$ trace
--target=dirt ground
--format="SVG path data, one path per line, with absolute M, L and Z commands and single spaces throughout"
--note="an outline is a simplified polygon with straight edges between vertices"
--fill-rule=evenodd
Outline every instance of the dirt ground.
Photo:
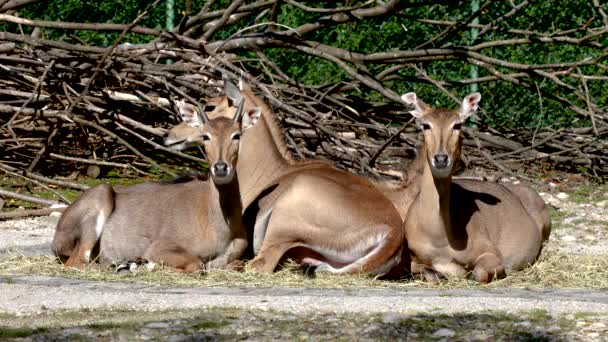
M 53 339 L 140 340 L 168 340 L 175 341 L 241 339 L 250 340 L 367 340 L 390 339 L 461 340 L 589 340 L 608 341 L 608 294 L 605 290 L 569 289 L 528 290 L 507 288 L 482 290 L 461 288 L 440 290 L 411 288 L 403 290 L 362 288 L 340 289 L 274 288 L 233 287 L 228 284 L 210 288 L 185 288 L 146 283 L 113 283 L 21 274 L 0 274 L 0 339 L 12 338 L 30 341 Z M 544 189 L 540 195 L 552 206 L 553 232 L 545 250 L 570 254 L 604 256 L 608 253 L 608 186 L 563 191 L 557 187 Z M 0 260 L 16 254 L 29 256 L 50 255 L 49 247 L 57 217 L 40 217 L 0 222 Z

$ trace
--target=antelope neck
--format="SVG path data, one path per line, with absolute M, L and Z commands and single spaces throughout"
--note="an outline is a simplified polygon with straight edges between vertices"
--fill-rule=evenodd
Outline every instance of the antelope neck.
M 281 137 L 274 137 L 272 133 L 281 130 L 272 130 L 270 126 L 275 124 L 274 119 L 267 117 L 274 114 L 263 111 L 258 123 L 253 127 L 244 132 L 242 139 L 242 145 L 239 160 L 236 168 L 240 189 L 243 208 L 246 209 L 257 197 L 265 189 L 288 168 L 289 164 L 288 160 L 286 160 L 277 144 L 277 139 L 281 139 Z

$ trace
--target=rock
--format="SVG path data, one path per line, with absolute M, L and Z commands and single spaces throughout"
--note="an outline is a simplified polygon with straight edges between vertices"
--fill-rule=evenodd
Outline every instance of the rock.
M 517 325 L 524 327 L 529 327 L 533 324 L 531 322 L 527 321 L 520 321 L 522 322 L 518 322 Z
M 549 333 L 555 333 L 561 331 L 561 328 L 560 327 L 556 325 L 551 325 L 553 326 L 548 327 L 546 331 Z
M 146 323 L 145 327 L 151 329 L 166 329 L 170 327 L 171 326 L 167 323 L 163 322 L 152 322 L 147 324 Z
M 486 341 L 490 340 L 490 335 L 484 332 L 479 332 L 472 335 L 471 340 L 476 341 Z
M 54 211 L 48 216 L 55 217 L 59 218 L 62 214 L 62 212 L 58 211 Z M 64 204 L 55 204 L 50 207 L 50 208 L 54 209 L 59 208 L 64 208 L 68 206 Z
M 562 236 L 561 239 L 563 241 L 569 242 L 573 242 L 577 240 L 576 237 L 575 237 L 571 235 L 564 235 L 566 236 Z
M 165 341 L 169 342 L 174 342 L 189 341 L 188 336 L 182 334 L 178 334 L 180 335 L 171 336 Z
M 548 204 L 552 206 L 557 207 L 561 205 L 561 201 L 555 197 L 549 195 L 545 200 Z
M 442 328 L 433 333 L 433 336 L 438 337 L 451 337 L 455 335 L 455 332 L 452 330 L 446 328 Z
M 396 324 L 402 321 L 403 320 L 403 316 L 399 314 L 393 313 L 387 313 L 382 317 L 382 321 L 385 323 L 390 324 Z
M 608 200 L 604 200 L 599 202 L 598 202 L 595 204 L 599 207 L 603 208 L 608 206 Z
M 88 177 L 92 178 L 96 178 L 100 176 L 101 170 L 99 167 L 100 166 L 93 165 L 89 165 L 91 166 L 88 166 L 86 173 Z
M 589 328 L 596 329 L 604 329 L 606 326 L 606 324 L 599 322 L 595 322 L 597 323 L 594 323 L 590 325 L 589 324 Z
M 586 240 L 593 241 L 597 239 L 594 236 L 590 235 L 585 235 L 584 238 Z
M 565 193 L 561 192 L 557 194 L 556 197 L 561 200 L 564 200 L 569 198 L 569 195 Z
M 378 324 L 372 324 L 374 323 L 370 324 L 362 331 L 365 334 L 369 334 L 373 332 L 378 331 L 382 329 L 380 325 Z
M 591 338 L 595 338 L 599 337 L 599 333 L 595 332 L 590 332 L 592 333 L 588 333 L 587 336 Z

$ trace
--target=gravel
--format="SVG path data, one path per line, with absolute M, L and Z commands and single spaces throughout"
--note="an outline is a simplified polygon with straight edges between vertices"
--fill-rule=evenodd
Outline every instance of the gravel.
M 445 340 L 492 340 L 500 335 L 502 339 L 589 340 L 608 341 L 608 292 L 577 289 L 545 290 L 505 289 L 481 290 L 462 289 L 440 290 L 418 289 L 359 289 L 251 288 L 179 288 L 137 283 L 111 283 L 31 275 L 0 276 L 0 336 L 20 336 L 25 340 L 35 340 L 77 338 L 107 340 L 145 340 L 164 339 L 173 341 L 229 339 L 279 340 L 317 339 L 343 340 L 355 338 L 364 340 L 389 338 Z M 559 221 L 554 223 L 551 239 L 545 248 L 567 253 L 596 255 L 608 253 L 608 213 L 605 194 L 584 203 L 577 203 L 572 195 L 554 189 L 540 194 L 556 211 Z M 39 217 L 0 222 L 0 256 L 17 253 L 25 255 L 51 255 L 49 246 L 58 217 Z M 117 310 L 129 311 L 127 323 L 112 323 L 107 326 L 84 324 L 81 319 L 96 312 L 113 312 Z M 179 320 L 138 320 L 138 314 L 154 311 L 160 318 L 164 312 L 173 310 L 184 313 L 194 310 L 197 315 Z M 87 310 L 73 319 L 73 327 L 63 326 L 53 328 L 44 324 L 49 317 L 60 315 L 67 310 L 77 312 Z M 28 323 L 19 324 L 19 317 L 26 317 Z

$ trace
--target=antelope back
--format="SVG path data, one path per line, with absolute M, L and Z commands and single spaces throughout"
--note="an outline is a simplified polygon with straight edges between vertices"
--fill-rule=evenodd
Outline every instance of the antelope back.
M 421 100 L 413 92 L 402 95 L 402 101 L 415 107 L 409 112 L 416 118 L 419 125 L 423 131 L 426 157 L 434 177 L 439 178 L 445 178 L 450 176 L 456 171 L 456 167 L 459 163 L 460 159 L 463 136 L 461 128 L 466 119 L 477 110 L 481 95 L 478 93 L 471 94 L 464 98 L 459 110 L 442 108 L 436 109 L 430 107 Z

